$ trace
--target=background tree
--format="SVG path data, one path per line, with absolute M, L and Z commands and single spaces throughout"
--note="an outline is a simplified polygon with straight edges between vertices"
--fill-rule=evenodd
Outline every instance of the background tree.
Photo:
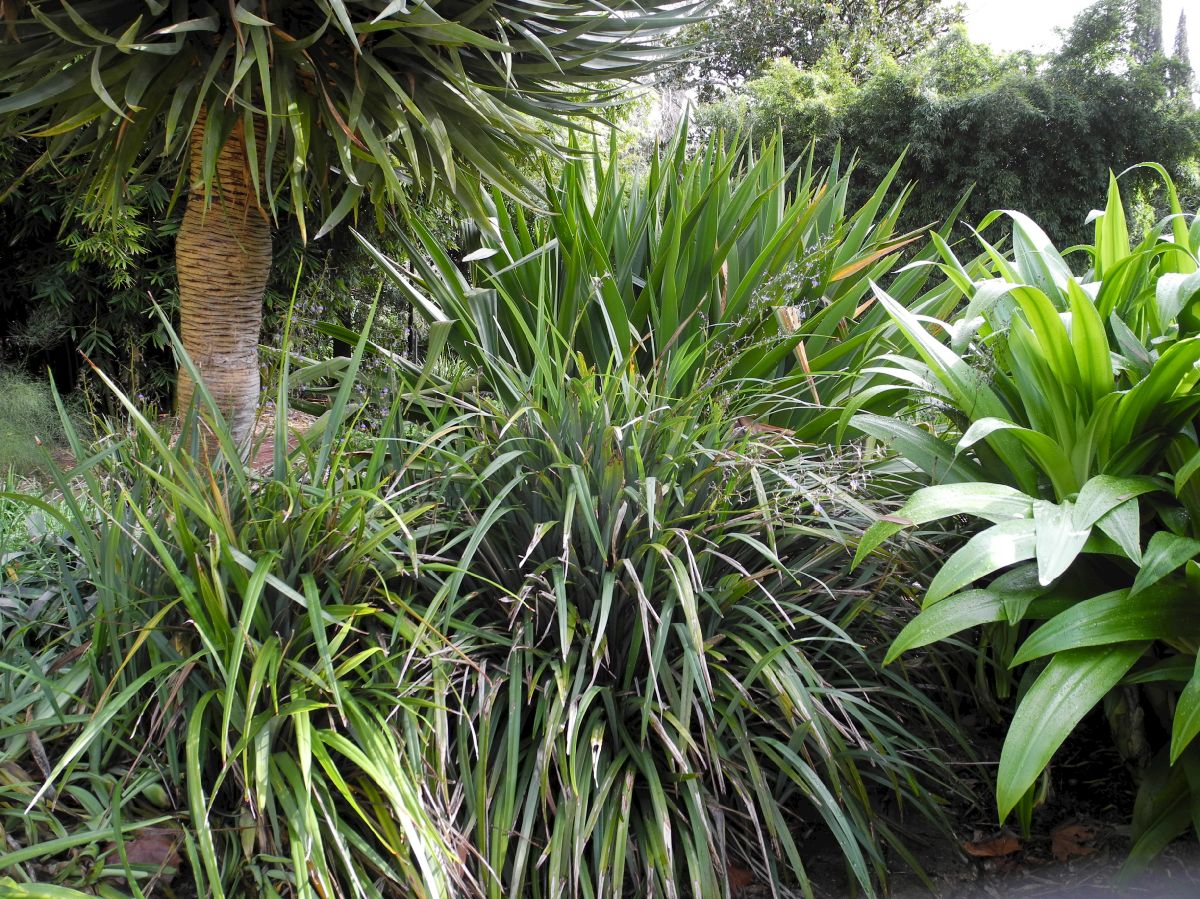
M 1171 59 L 1177 69 L 1179 82 L 1177 92 L 1185 98 L 1191 97 L 1196 88 L 1195 74 L 1192 68 L 1188 36 L 1186 11 L 1182 10 L 1180 14 L 1175 36 L 1173 53 Z
M 1133 57 L 1139 63 L 1145 64 L 1163 52 L 1163 21 L 1161 0 L 1135 0 L 1132 17 L 1133 23 Z
M 574 117 L 595 117 L 619 98 L 614 83 L 645 73 L 670 57 L 657 46 L 669 30 L 688 22 L 689 7 L 674 0 L 511 1 L 502 5 L 454 0 L 433 5 L 382 0 L 244 0 L 226 5 L 180 0 L 45 2 L 38 0 L 0 0 L 7 32 L 0 46 L 0 138 L 24 135 L 45 141 L 34 169 L 67 161 L 82 163 L 77 198 L 90 209 L 119 210 L 131 184 L 175 166 L 190 193 L 176 245 L 183 341 L 238 440 L 249 434 L 259 394 L 257 354 L 263 294 L 271 266 L 271 225 L 295 214 L 302 236 L 322 236 L 356 210 L 362 197 L 398 205 L 443 186 L 475 217 L 487 216 L 476 185 L 480 175 L 516 197 L 530 198 L 537 190 L 511 157 L 524 146 L 553 152 L 552 127 L 570 127 Z M 184 372 L 177 391 L 180 407 L 190 404 L 194 386 Z
M 152 178 L 131 188 L 129 200 L 116 215 L 100 217 L 95 210 L 75 210 L 70 182 L 82 167 L 74 162 L 21 179 L 20 174 L 36 161 L 38 152 L 35 140 L 0 141 L 0 185 L 16 183 L 0 203 L 0 268 L 6 275 L 0 282 L 0 366 L 8 365 L 43 378 L 48 367 L 59 390 L 68 392 L 80 383 L 81 352 L 115 378 L 129 394 L 167 395 L 175 381 L 167 333 L 151 310 L 150 294 L 168 310 L 178 309 L 172 248 L 181 210 L 167 214 L 171 185 Z
M 852 0 L 832 4 L 822 0 L 757 0 L 751 4 L 734 0 L 719 0 L 711 16 L 682 30 L 678 42 L 699 47 L 699 60 L 676 68 L 673 79 L 697 87 L 702 99 L 709 100 L 761 73 L 766 64 L 783 57 L 802 67 L 813 66 L 833 48 L 846 59 L 851 70 L 862 76 L 871 58 L 884 54 L 902 60 L 910 57 L 962 19 L 962 4 L 945 4 L 937 0 Z
M 1127 0 L 1103 0 L 1083 12 L 1066 34 L 1062 51 L 1042 58 L 1026 53 L 1001 55 L 969 39 L 962 25 L 952 29 L 929 48 L 901 63 L 883 59 L 862 79 L 832 61 L 845 58 L 833 48 L 814 64 L 803 68 L 787 60 L 771 62 L 760 77 L 699 110 L 700 122 L 710 129 L 753 131 L 764 138 L 782 125 L 789 156 L 799 159 L 815 140 L 818 160 L 828 160 L 839 143 L 844 154 L 858 157 L 861 186 L 882 175 L 906 152 L 899 177 L 919 184 L 906 209 L 904 226 L 918 227 L 942 220 L 969 189 L 972 194 L 959 220 L 976 222 L 992 209 L 1013 208 L 1029 213 L 1063 246 L 1085 242 L 1092 230 L 1085 222 L 1097 196 L 1104 194 L 1110 169 L 1119 172 L 1138 162 L 1157 160 L 1169 168 L 1186 198 L 1198 189 L 1196 158 L 1200 153 L 1200 121 L 1188 90 L 1180 90 L 1187 63 L 1156 53 L 1140 64 L 1135 39 L 1138 5 Z M 1155 216 L 1156 180 L 1148 177 L 1129 189 L 1144 220 Z

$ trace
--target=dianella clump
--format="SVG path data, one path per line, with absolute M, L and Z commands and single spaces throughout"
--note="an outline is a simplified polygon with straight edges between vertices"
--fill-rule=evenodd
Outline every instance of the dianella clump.
M 860 539 L 867 509 L 847 487 L 854 469 L 775 431 L 765 435 L 745 426 L 743 399 L 714 386 L 669 398 L 673 363 L 662 362 L 648 374 L 622 366 L 579 374 L 543 371 L 519 405 L 499 397 L 437 398 L 438 423 L 415 432 L 398 416 L 392 456 L 407 481 L 425 485 L 441 528 L 435 564 L 424 565 L 437 625 L 470 660 L 446 686 L 452 751 L 449 772 L 461 828 L 471 836 L 468 866 L 490 896 L 627 895 L 722 896 L 730 890 L 730 866 L 751 871 L 762 881 L 811 890 L 803 833 L 823 832 L 844 860 L 849 880 L 868 893 L 887 875 L 889 858 L 911 859 L 903 842 L 905 814 L 941 822 L 940 795 L 953 788 L 953 778 L 931 746 L 954 728 L 905 678 L 886 673 L 862 650 L 890 572 L 886 566 L 864 578 L 850 577 L 848 546 Z M 407 399 L 434 409 L 434 392 Z
M 78 466 L 54 502 L 28 498 L 65 535 L 48 562 L 62 568 L 58 619 L 20 607 L 0 635 L 0 823 L 11 838 L 0 858 L 14 890 L 44 881 L 68 889 L 149 891 L 174 878 L 212 896 L 729 896 L 745 876 L 814 895 L 810 840 L 820 839 L 855 888 L 873 895 L 897 861 L 919 867 L 904 840 L 913 819 L 944 827 L 944 798 L 958 787 L 941 750 L 955 729 L 899 667 L 883 670 L 878 655 L 893 577 L 913 578 L 912 565 L 894 557 L 850 573 L 850 554 L 872 520 L 858 459 L 801 441 L 790 422 L 824 434 L 842 411 L 839 399 L 812 409 L 811 385 L 842 395 L 795 351 L 803 340 L 828 347 L 873 315 L 848 358 L 846 378 L 878 335 L 896 329 L 862 294 L 901 248 L 879 210 L 846 214 L 833 200 L 845 176 L 805 174 L 797 184 L 775 155 L 736 158 L 714 144 L 689 158 L 679 143 L 647 182 L 632 179 L 594 207 L 594 177 L 617 163 L 571 163 L 581 228 L 572 238 L 567 213 L 539 224 L 496 205 L 499 239 L 483 237 L 468 281 L 433 239 L 413 247 L 411 274 L 380 255 L 383 268 L 430 318 L 428 355 L 419 363 L 370 342 L 370 319 L 348 358 L 324 370 L 337 380 L 325 415 L 300 439 L 286 433 L 294 354 L 282 347 L 274 429 L 250 465 L 212 395 L 173 439 L 118 392 L 132 425 L 95 445 L 70 437 Z M 764 285 L 808 259 L 823 292 L 782 328 L 786 305 Z M 368 419 L 354 386 L 367 353 L 389 388 Z M 686 267 L 648 277 L 680 255 L 698 226 L 728 245 L 718 265 L 689 243 Z M 899 278 L 924 310 L 955 299 L 953 288 L 917 293 L 929 266 Z M 745 284 L 739 317 L 706 303 Z M 680 284 L 672 334 L 662 338 L 668 284 Z M 220 443 L 210 465 L 194 453 L 203 434 Z M 730 334 L 754 307 L 761 327 Z M 609 243 L 595 243 L 599 207 Z
M 427 752 L 436 757 L 440 722 L 438 661 L 448 645 L 411 603 L 406 586 L 423 562 L 418 535 L 428 507 L 398 494 L 380 476 L 381 458 L 351 456 L 353 435 L 343 414 L 362 349 L 361 342 L 323 431 L 290 450 L 282 415 L 269 442 L 267 472 L 243 464 L 233 432 L 207 394 L 204 433 L 221 441 L 222 455 L 211 465 L 196 460 L 201 423 L 191 415 L 175 440 L 120 393 L 132 430 L 107 434 L 97 446 L 84 442 L 63 415 L 77 464 L 69 476 L 57 474 L 54 502 L 16 493 L 2 498 L 34 510 L 62 536 L 34 576 L 17 573 L 38 597 L 18 593 L 0 609 L 0 825 L 8 838 L 0 854 L 5 895 L 82 895 L 53 885 L 111 895 L 148 895 L 186 877 L 203 896 L 454 895 L 470 892 L 444 785 L 425 770 Z M 285 405 L 289 382 L 284 369 L 279 398 Z
M 988 523 L 938 567 L 926 591 L 921 614 L 896 638 L 890 657 L 982 624 L 991 635 L 999 665 L 1024 671 L 1000 762 L 996 795 L 1002 820 L 1016 808 L 1027 822 L 1039 782 L 1057 749 L 1089 710 L 1140 695 L 1151 725 L 1132 739 L 1117 733 L 1119 746 L 1146 747 L 1129 759 L 1142 778 L 1134 818 L 1133 868 L 1144 862 L 1191 824 L 1200 793 L 1200 677 L 1196 676 L 1200 627 L 1195 598 L 1200 576 L 1200 461 L 1200 316 L 1200 220 L 1184 213 L 1167 172 L 1152 166 L 1164 178 L 1173 212 L 1136 243 L 1131 240 L 1116 178 L 1112 179 L 1106 208 L 1095 215 L 1095 241 L 1079 249 L 1074 271 L 1032 220 L 1011 212 L 1012 253 L 1002 254 L 984 241 L 987 262 L 965 266 L 941 243 L 939 268 L 967 301 L 949 321 L 916 315 L 878 288 L 877 296 L 918 356 L 886 355 L 875 366 L 922 399 L 922 428 L 911 417 L 853 416 L 850 425 L 888 443 L 928 480 L 896 514 L 874 524 L 857 551 L 860 560 L 901 530 L 964 516 Z

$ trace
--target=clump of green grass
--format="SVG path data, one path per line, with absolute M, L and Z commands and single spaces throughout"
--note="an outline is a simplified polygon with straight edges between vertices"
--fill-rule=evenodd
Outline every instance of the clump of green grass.
M 14 470 L 10 469 L 0 480 L 0 598 L 7 600 L 0 609 L 0 616 L 24 604 L 19 600 L 42 594 L 47 583 L 55 578 L 61 540 L 48 525 L 45 512 L 29 505 L 27 493 L 35 493 L 40 489 L 36 483 L 18 477 Z
M 28 474 L 43 468 L 47 459 L 45 448 L 63 441 L 63 430 L 49 385 L 10 368 L 0 367 L 0 472 L 12 469 L 21 474 Z
M 26 542 L 24 522 L 28 514 L 28 507 L 17 499 L 0 495 L 0 563 L 6 558 L 8 554 L 17 550 Z M 5 493 L 15 493 L 17 485 L 15 475 L 10 470 L 4 488 Z

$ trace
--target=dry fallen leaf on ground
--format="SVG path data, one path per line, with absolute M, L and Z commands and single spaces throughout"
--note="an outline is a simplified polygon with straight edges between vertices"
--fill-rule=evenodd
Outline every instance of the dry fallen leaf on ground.
M 137 832 L 134 838 L 126 841 L 125 846 L 126 857 L 130 865 L 148 866 L 159 871 L 165 882 L 169 882 L 178 869 L 182 862 L 178 849 L 181 842 L 181 835 L 173 828 L 149 828 Z M 111 864 L 119 864 L 119 853 L 114 849 L 109 855 L 107 860 Z
M 962 847 L 965 852 L 975 858 L 995 858 L 1010 855 L 1020 850 L 1021 846 L 1019 839 L 1011 834 L 1001 834 L 986 840 L 963 842 Z
M 1096 830 L 1081 824 L 1067 824 L 1056 828 L 1051 834 L 1051 850 L 1055 859 L 1060 862 L 1067 862 L 1073 858 L 1084 857 L 1094 854 L 1097 850 L 1094 846 L 1089 845 L 1096 837 Z

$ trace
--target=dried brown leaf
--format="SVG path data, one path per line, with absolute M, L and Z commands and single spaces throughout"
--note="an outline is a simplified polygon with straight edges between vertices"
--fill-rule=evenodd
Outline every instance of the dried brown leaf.
M 736 892 L 745 888 L 753 884 L 755 879 L 751 871 L 731 864 L 727 865 L 727 879 L 731 892 Z
M 1077 823 L 1059 826 L 1051 834 L 1051 850 L 1055 859 L 1060 862 L 1066 862 L 1074 858 L 1086 857 L 1093 854 L 1098 850 L 1091 844 L 1097 836 L 1095 829 Z
M 985 840 L 964 842 L 961 847 L 969 855 L 976 858 L 996 858 L 1010 855 L 1019 851 L 1021 847 L 1020 841 L 1016 836 L 1004 833 Z
M 170 828 L 147 828 L 136 832 L 133 838 L 125 841 L 126 858 L 131 866 L 146 866 L 162 873 L 162 879 L 167 883 L 181 865 L 182 860 L 178 851 L 181 841 L 179 832 Z M 120 864 L 119 852 L 114 848 L 109 854 L 107 860 L 109 864 Z

